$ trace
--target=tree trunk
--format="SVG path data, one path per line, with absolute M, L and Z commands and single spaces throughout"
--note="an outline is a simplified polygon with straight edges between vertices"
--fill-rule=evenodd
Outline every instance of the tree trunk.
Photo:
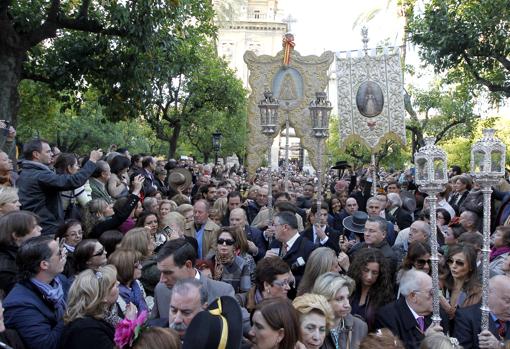
M 7 120 L 16 127 L 17 115 L 20 103 L 18 89 L 21 78 L 21 67 L 23 59 L 21 54 L 17 54 L 8 49 L 4 51 L 0 49 L 0 120 Z
M 178 124 L 173 128 L 172 134 L 169 140 L 169 144 L 168 159 L 171 159 L 175 157 L 175 155 L 177 147 L 177 142 L 180 134 L 181 126 L 182 125 Z

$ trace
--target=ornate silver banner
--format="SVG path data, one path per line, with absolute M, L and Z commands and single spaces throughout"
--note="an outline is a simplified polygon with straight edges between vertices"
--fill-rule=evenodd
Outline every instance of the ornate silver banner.
M 391 138 L 403 144 L 406 144 L 403 76 L 398 48 L 392 48 L 392 52 L 387 51 L 371 54 L 365 47 L 364 51 L 342 52 L 336 53 L 336 67 L 337 83 L 340 145 L 345 146 L 349 141 L 363 142 L 374 152 L 384 139 Z M 357 52 L 357 58 L 351 55 Z

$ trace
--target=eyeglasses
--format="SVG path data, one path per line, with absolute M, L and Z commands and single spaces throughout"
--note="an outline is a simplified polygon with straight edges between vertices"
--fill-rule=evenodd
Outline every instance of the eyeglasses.
M 290 280 L 287 279 L 283 280 L 274 280 L 272 283 L 273 286 L 283 287 L 288 286 L 286 287 L 293 288 L 295 283 L 295 281 L 294 280 Z
M 225 245 L 230 246 L 234 245 L 235 241 L 231 239 L 221 239 L 221 238 L 217 240 L 217 244 L 220 245 L 227 244 Z
M 464 261 L 460 260 L 456 260 L 448 259 L 447 262 L 448 265 L 450 266 L 454 264 L 460 267 L 464 267 L 465 263 Z
M 415 262 L 416 266 L 420 267 L 420 268 L 425 266 L 425 264 L 431 265 L 431 260 L 429 259 L 417 259 Z
M 91 256 L 93 257 L 100 256 L 104 254 L 105 252 L 104 248 L 103 248 L 97 252 L 96 253 Z

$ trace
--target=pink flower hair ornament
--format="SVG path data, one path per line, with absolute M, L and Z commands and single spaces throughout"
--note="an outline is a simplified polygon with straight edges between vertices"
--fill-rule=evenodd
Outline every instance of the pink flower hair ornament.
M 116 345 L 119 349 L 130 348 L 138 337 L 142 330 L 147 319 L 147 311 L 143 310 L 138 316 L 138 317 L 132 320 L 124 319 L 118 323 L 115 330 L 114 341 Z

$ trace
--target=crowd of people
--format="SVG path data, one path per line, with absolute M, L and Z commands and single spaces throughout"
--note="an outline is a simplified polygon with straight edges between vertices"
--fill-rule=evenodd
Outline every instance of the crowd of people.
M 437 238 L 439 242 L 439 291 L 432 288 L 429 208 L 427 196 L 416 188 L 411 170 L 385 172 L 383 168 L 377 170 L 377 190 L 372 190 L 373 168 L 332 170 L 324 188 L 318 190 L 313 177 L 294 170 L 286 181 L 281 170 L 260 169 L 255 176 L 247 176 L 242 166 L 206 165 L 187 160 L 159 160 L 147 154 L 132 154 L 122 147 L 105 153 L 95 149 L 86 157 L 63 153 L 44 140 L 36 139 L 26 143 L 18 163 L 12 163 L 12 153 L 0 152 L 0 348 L 55 349 L 255 348 L 260 349 L 478 348 L 487 349 L 510 348 L 510 217 L 510 185 L 506 179 L 493 188 L 489 296 L 489 330 L 481 331 L 481 273 L 483 200 L 479 186 L 456 166 L 452 167 L 449 184 L 437 196 Z M 440 292 L 441 325 L 431 324 L 433 292 Z

